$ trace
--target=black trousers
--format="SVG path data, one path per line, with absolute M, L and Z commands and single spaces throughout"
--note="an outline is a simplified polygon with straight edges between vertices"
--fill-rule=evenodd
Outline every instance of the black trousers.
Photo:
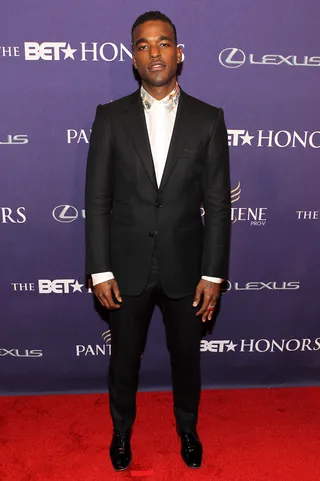
M 122 296 L 122 308 L 109 312 L 109 319 L 111 334 L 111 353 L 108 382 L 109 388 L 110 409 L 114 427 L 120 430 L 129 429 L 134 423 L 136 412 L 136 394 L 138 383 L 141 355 L 144 351 L 149 325 L 155 305 L 159 306 L 162 313 L 166 333 L 167 347 L 169 351 L 171 360 L 173 396 L 174 400 L 174 410 L 177 426 L 182 430 L 188 431 L 196 428 L 201 385 L 200 380 L 200 344 L 202 329 L 201 317 L 196 317 L 195 313 L 199 308 L 192 307 L 193 295 L 180 299 L 170 299 L 163 293 L 158 274 L 158 261 L 154 255 L 149 280 L 144 292 L 138 297 Z

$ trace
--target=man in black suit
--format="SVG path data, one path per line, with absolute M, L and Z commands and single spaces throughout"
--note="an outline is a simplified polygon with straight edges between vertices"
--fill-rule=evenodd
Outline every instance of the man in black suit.
M 149 324 L 155 305 L 159 305 L 163 315 L 168 348 L 171 358 L 175 418 L 181 445 L 181 456 L 189 467 L 201 467 L 202 447 L 196 429 L 200 391 L 200 342 L 203 322 L 211 319 L 220 291 L 220 284 L 227 272 L 230 226 L 230 188 L 227 134 L 221 109 L 209 105 L 188 95 L 180 89 L 176 79 L 178 65 L 182 60 L 182 51 L 177 45 L 176 29 L 170 19 L 159 12 L 148 12 L 137 18 L 132 28 L 133 64 L 141 79 L 141 88 L 133 94 L 108 104 L 98 106 L 92 130 L 88 159 L 86 186 L 86 270 L 92 276 L 95 294 L 103 306 L 109 310 L 109 319 L 112 338 L 109 377 L 110 408 L 114 429 L 110 450 L 111 461 L 116 470 L 126 469 L 131 461 L 130 435 L 136 412 L 136 395 L 141 355 L 144 349 Z M 204 224 L 201 217 L 201 205 L 205 210 Z

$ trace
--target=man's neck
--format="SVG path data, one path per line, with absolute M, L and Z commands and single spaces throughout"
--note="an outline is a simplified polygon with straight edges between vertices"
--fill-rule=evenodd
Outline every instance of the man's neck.
M 166 97 L 174 90 L 176 83 L 176 77 L 175 77 L 167 84 L 159 87 L 153 86 L 143 81 L 142 80 L 142 85 L 149 95 L 153 97 L 153 98 L 157 100 L 161 100 Z

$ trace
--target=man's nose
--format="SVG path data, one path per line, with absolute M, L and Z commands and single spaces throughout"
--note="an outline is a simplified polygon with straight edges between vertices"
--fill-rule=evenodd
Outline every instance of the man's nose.
M 150 54 L 150 58 L 156 58 L 160 56 L 161 56 L 161 54 L 158 46 L 154 47 L 151 47 L 149 51 Z

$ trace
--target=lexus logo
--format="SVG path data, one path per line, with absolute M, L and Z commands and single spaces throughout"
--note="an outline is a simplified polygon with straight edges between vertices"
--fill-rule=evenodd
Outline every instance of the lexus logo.
M 224 280 L 222 284 L 221 285 L 221 294 L 225 294 L 225 293 L 230 291 L 232 289 L 232 285 L 230 281 L 228 280 Z
M 237 68 L 241 66 L 245 63 L 246 57 L 245 53 L 241 50 L 237 48 L 225 48 L 219 55 L 219 61 L 224 67 L 231 68 Z
M 74 221 L 78 218 L 78 211 L 74 206 L 68 205 L 60 205 L 56 207 L 55 207 L 52 213 L 53 216 L 56 221 L 63 223 L 70 223 Z

